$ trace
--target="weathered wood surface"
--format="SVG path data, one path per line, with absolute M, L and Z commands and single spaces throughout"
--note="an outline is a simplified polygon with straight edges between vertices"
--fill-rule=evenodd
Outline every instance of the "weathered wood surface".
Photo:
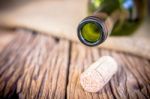
M 77 44 L 73 44 L 72 49 L 71 60 L 71 64 L 69 75 L 69 82 L 67 88 L 68 88 L 67 92 L 68 94 L 67 95 L 69 99 L 75 98 L 86 99 L 86 98 L 93 99 L 129 99 L 127 98 L 134 99 L 138 98 L 141 99 L 150 98 L 150 74 L 149 76 L 150 70 L 150 66 L 149 61 L 133 56 L 126 54 L 118 53 L 105 50 L 101 49 L 96 49 L 86 48 L 82 46 Z M 87 67 L 88 66 L 98 58 L 102 56 L 103 55 L 110 55 L 114 57 L 116 59 L 119 64 L 119 69 L 117 73 L 111 80 L 104 88 L 104 89 L 97 93 L 88 93 L 83 90 L 80 85 L 79 81 L 79 77 L 80 75 Z
M 150 61 L 142 58 L 124 53 L 111 51 L 106 49 L 92 48 L 86 47 L 77 43 L 74 43 L 63 39 L 59 40 L 42 34 L 38 34 L 34 32 L 28 31 L 19 31 L 15 38 L 1 51 L 0 56 L 0 98 L 21 99 L 65 99 L 63 98 L 70 99 L 129 99 L 127 98 L 134 99 L 150 99 Z M 115 58 L 119 65 L 119 69 L 117 73 L 113 77 L 110 81 L 100 92 L 96 93 L 89 93 L 84 91 L 81 86 L 79 82 L 79 76 L 90 64 L 103 55 L 109 55 Z

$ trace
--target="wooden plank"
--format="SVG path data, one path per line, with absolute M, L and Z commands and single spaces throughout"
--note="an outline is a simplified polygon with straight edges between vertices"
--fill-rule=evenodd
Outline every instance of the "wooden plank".
M 53 38 L 45 36 L 46 35 L 38 35 L 35 33 L 31 33 L 25 32 L 27 33 L 21 33 L 16 37 L 14 41 L 9 44 L 2 52 L 0 55 L 0 96 L 3 98 L 9 98 L 30 99 L 47 99 L 45 98 L 51 99 L 56 98 L 63 99 L 65 96 L 66 84 L 67 78 L 69 50 L 69 44 L 70 43 L 65 40 L 58 41 Z
M 113 52 L 108 50 L 93 48 L 87 48 L 82 46 L 78 44 L 73 44 L 71 49 L 71 61 L 69 73 L 69 80 L 67 88 L 67 98 L 70 99 L 74 99 L 72 98 L 79 99 L 123 99 L 127 99 L 129 98 L 134 99 L 138 98 L 141 99 L 145 99 L 150 98 L 150 74 L 149 76 L 150 70 L 150 64 L 148 60 L 144 59 L 134 56 L 126 54 Z M 117 61 L 119 65 L 119 69 L 118 71 L 113 77 L 110 81 L 102 90 L 97 93 L 89 93 L 83 90 L 80 84 L 79 78 L 81 73 L 93 62 L 100 57 L 104 55 L 109 55 L 115 58 Z
M 135 56 L 128 54 L 116 52 L 110 50 L 95 48 L 86 47 L 74 42 L 70 43 L 69 41 L 63 39 L 59 39 L 59 40 L 49 36 L 41 34 L 31 31 L 19 31 L 16 37 L 4 48 L 0 54 L 0 98 L 29 99 L 44 99 L 48 98 L 52 99 L 57 98 L 62 99 L 66 98 L 71 99 L 111 99 L 115 98 L 120 99 L 129 98 L 133 99 L 138 98 L 143 99 L 150 98 L 150 61 L 146 59 Z M 109 55 L 115 58 L 119 65 L 119 69 L 117 73 L 113 77 L 110 81 L 102 90 L 97 93 L 89 93 L 83 90 L 80 84 L 79 79 L 80 75 L 86 68 L 100 57 L 105 55 Z

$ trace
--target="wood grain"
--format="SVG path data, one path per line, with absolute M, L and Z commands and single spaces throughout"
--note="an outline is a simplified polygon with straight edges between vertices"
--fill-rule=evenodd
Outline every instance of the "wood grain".
M 1 51 L 0 56 L 0 98 L 3 99 L 47 99 L 129 99 L 127 98 L 134 99 L 150 99 L 150 60 L 128 54 L 104 49 L 96 48 L 91 48 L 83 46 L 77 43 L 72 42 L 62 39 L 58 39 L 45 35 L 36 33 L 36 32 L 26 30 L 23 32 L 19 31 L 14 39 Z M 110 81 L 100 92 L 94 93 L 89 93 L 83 90 L 80 84 L 79 79 L 81 73 L 92 63 L 96 60 L 103 55 L 109 55 L 115 58 L 119 65 L 119 69 L 117 73 L 113 77 Z
M 69 42 L 65 41 L 66 40 L 57 41 L 53 38 L 39 35 L 27 31 L 26 33 L 21 33 L 4 49 L 0 55 L 0 94 L 2 98 L 9 98 L 13 97 L 14 93 L 21 99 L 44 99 L 48 98 L 49 99 L 53 99 L 54 97 L 63 99 L 65 97 L 65 93 L 67 77 L 68 60 L 69 54 L 68 52 L 69 48 Z
M 69 82 L 67 88 L 67 98 L 70 99 L 116 99 L 129 99 L 127 98 L 136 99 L 146 99 L 150 98 L 150 93 L 149 95 L 150 89 L 150 75 L 148 75 L 150 72 L 150 65 L 148 60 L 147 62 L 147 60 L 126 54 L 113 52 L 108 50 L 92 48 L 86 48 L 78 44 L 73 44 L 72 46 L 71 57 L 71 61 L 69 75 Z M 82 88 L 80 84 L 79 78 L 81 73 L 93 62 L 100 57 L 104 55 L 110 55 L 116 59 L 119 64 L 119 70 L 116 75 L 114 75 L 110 82 L 99 92 L 97 93 L 91 93 L 85 92 Z

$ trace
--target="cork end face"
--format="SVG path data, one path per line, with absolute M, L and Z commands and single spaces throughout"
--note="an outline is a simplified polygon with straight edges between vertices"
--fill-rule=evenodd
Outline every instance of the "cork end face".
M 85 71 L 82 75 L 81 73 L 80 79 L 81 87 L 82 85 L 83 89 L 87 91 L 88 92 L 96 92 L 100 91 L 103 85 L 103 83 L 104 83 L 102 78 L 99 73 L 94 70 L 90 70 L 86 72 Z

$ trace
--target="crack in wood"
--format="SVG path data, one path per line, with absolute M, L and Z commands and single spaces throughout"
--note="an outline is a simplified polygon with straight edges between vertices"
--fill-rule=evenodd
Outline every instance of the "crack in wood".
M 124 53 L 111 51 L 106 49 L 92 48 L 86 47 L 76 43 L 62 39 L 58 39 L 37 33 L 33 33 L 33 31 L 18 31 L 21 33 L 16 34 L 17 36 L 1 51 L 0 56 L 0 98 L 10 98 L 31 99 L 46 99 L 50 98 L 69 99 L 87 99 L 85 98 L 92 99 L 118 99 L 122 98 L 133 99 L 137 98 L 144 99 L 150 98 L 150 60 L 144 59 L 139 57 Z M 116 59 L 119 65 L 119 70 L 105 86 L 102 90 L 96 93 L 89 93 L 83 90 L 80 84 L 79 79 L 81 73 L 93 62 L 103 55 L 110 55 Z

